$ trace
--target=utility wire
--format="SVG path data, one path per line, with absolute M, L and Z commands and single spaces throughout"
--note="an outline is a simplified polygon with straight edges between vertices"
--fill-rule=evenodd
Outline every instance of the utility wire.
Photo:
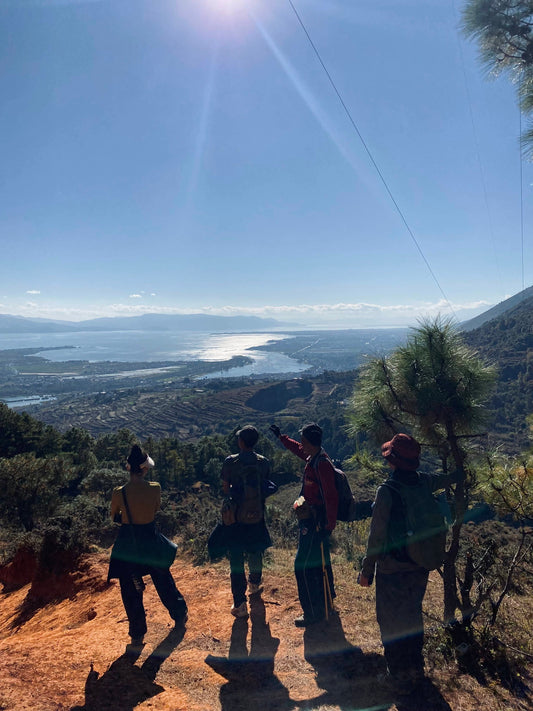
M 450 301 L 445 293 L 421 248 L 421 247 L 407 221 L 386 180 L 353 118 L 319 52 L 308 31 L 301 17 L 295 7 L 292 0 L 288 0 L 291 7 L 311 46 L 330 83 L 342 106 L 351 124 L 362 144 L 371 162 L 379 176 L 384 186 L 387 193 L 425 264 L 444 299 L 447 303 L 456 320 L 458 321 L 457 316 Z

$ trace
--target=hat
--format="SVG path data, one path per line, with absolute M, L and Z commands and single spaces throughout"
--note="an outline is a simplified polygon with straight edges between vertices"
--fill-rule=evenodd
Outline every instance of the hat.
M 237 437 L 241 439 L 247 448 L 252 448 L 257 442 L 259 438 L 259 434 L 257 429 L 253 426 L 247 425 L 240 429 L 237 433 Z
M 322 443 L 322 428 L 318 424 L 314 423 L 310 423 L 302 428 L 301 434 L 311 445 L 316 447 L 320 447 Z
M 381 448 L 383 456 L 391 463 L 401 469 L 416 471 L 420 464 L 419 457 L 421 449 L 420 444 L 412 437 L 406 434 L 398 433 L 389 441 L 384 443 Z

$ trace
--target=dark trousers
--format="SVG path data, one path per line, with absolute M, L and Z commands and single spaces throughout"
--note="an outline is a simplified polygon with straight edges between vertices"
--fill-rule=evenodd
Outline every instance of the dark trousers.
M 247 582 L 245 572 L 245 559 L 247 559 L 249 571 L 249 582 L 255 584 L 259 584 L 262 578 L 263 552 L 261 551 L 246 552 L 241 549 L 232 549 L 229 551 L 230 573 L 231 589 L 233 597 L 234 606 L 237 607 L 246 601 L 246 593 Z
M 333 576 L 331 565 L 329 539 L 323 530 L 318 531 L 314 519 L 299 520 L 299 541 L 294 566 L 300 603 L 305 617 L 317 620 L 325 617 L 327 600 L 325 596 L 325 583 L 323 569 L 323 555 L 327 579 L 332 601 L 335 596 Z
M 142 576 L 131 575 L 122 575 L 119 579 L 122 599 L 129 623 L 129 633 L 132 638 L 143 637 L 147 630 L 146 621 L 146 615 L 143 603 L 143 593 L 145 586 Z M 168 569 L 152 568 L 149 573 L 161 601 L 168 611 L 172 619 L 176 621 L 182 620 L 187 612 L 187 606 L 183 597 L 177 588 L 171 573 Z
M 422 604 L 428 581 L 428 571 L 421 568 L 413 571 L 376 575 L 376 612 L 388 668 L 391 675 L 399 677 L 423 675 L 424 663 L 422 652 L 424 637 Z

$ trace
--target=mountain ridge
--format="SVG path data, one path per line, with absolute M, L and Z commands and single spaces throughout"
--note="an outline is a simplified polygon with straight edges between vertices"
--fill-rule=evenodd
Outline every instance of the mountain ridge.
M 484 324 L 493 319 L 503 315 L 511 309 L 517 306 L 522 302 L 533 297 L 533 285 L 508 298 L 473 318 L 463 322 L 460 325 L 461 331 L 471 331 L 480 327 Z
M 270 318 L 265 318 L 254 316 L 222 316 L 196 313 L 186 314 L 161 314 L 148 313 L 137 316 L 119 317 L 105 317 L 85 320 L 79 322 L 43 319 L 35 319 L 7 314 L 0 314 L 0 333 L 55 333 L 79 331 L 111 331 L 128 330 L 161 331 L 179 330 L 200 331 L 212 331 L 245 330 L 250 331 L 267 330 L 275 328 L 293 327 L 297 324 L 289 324 Z

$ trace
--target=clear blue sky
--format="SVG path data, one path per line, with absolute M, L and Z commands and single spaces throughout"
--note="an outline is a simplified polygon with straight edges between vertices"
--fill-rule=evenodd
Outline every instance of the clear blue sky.
M 292 0 L 432 270 L 432 275 L 384 187 L 287 0 L 0 0 L 0 231 L 2 242 L 1 313 L 73 319 L 152 312 L 250 313 L 315 325 L 373 326 L 414 324 L 421 315 L 448 311 L 443 292 L 461 319 L 522 290 L 519 121 L 515 90 L 507 78 L 489 79 L 479 61 L 477 47 L 459 34 L 461 0 Z M 524 249 L 524 286 L 533 282 L 531 238 L 533 165 L 523 161 Z

